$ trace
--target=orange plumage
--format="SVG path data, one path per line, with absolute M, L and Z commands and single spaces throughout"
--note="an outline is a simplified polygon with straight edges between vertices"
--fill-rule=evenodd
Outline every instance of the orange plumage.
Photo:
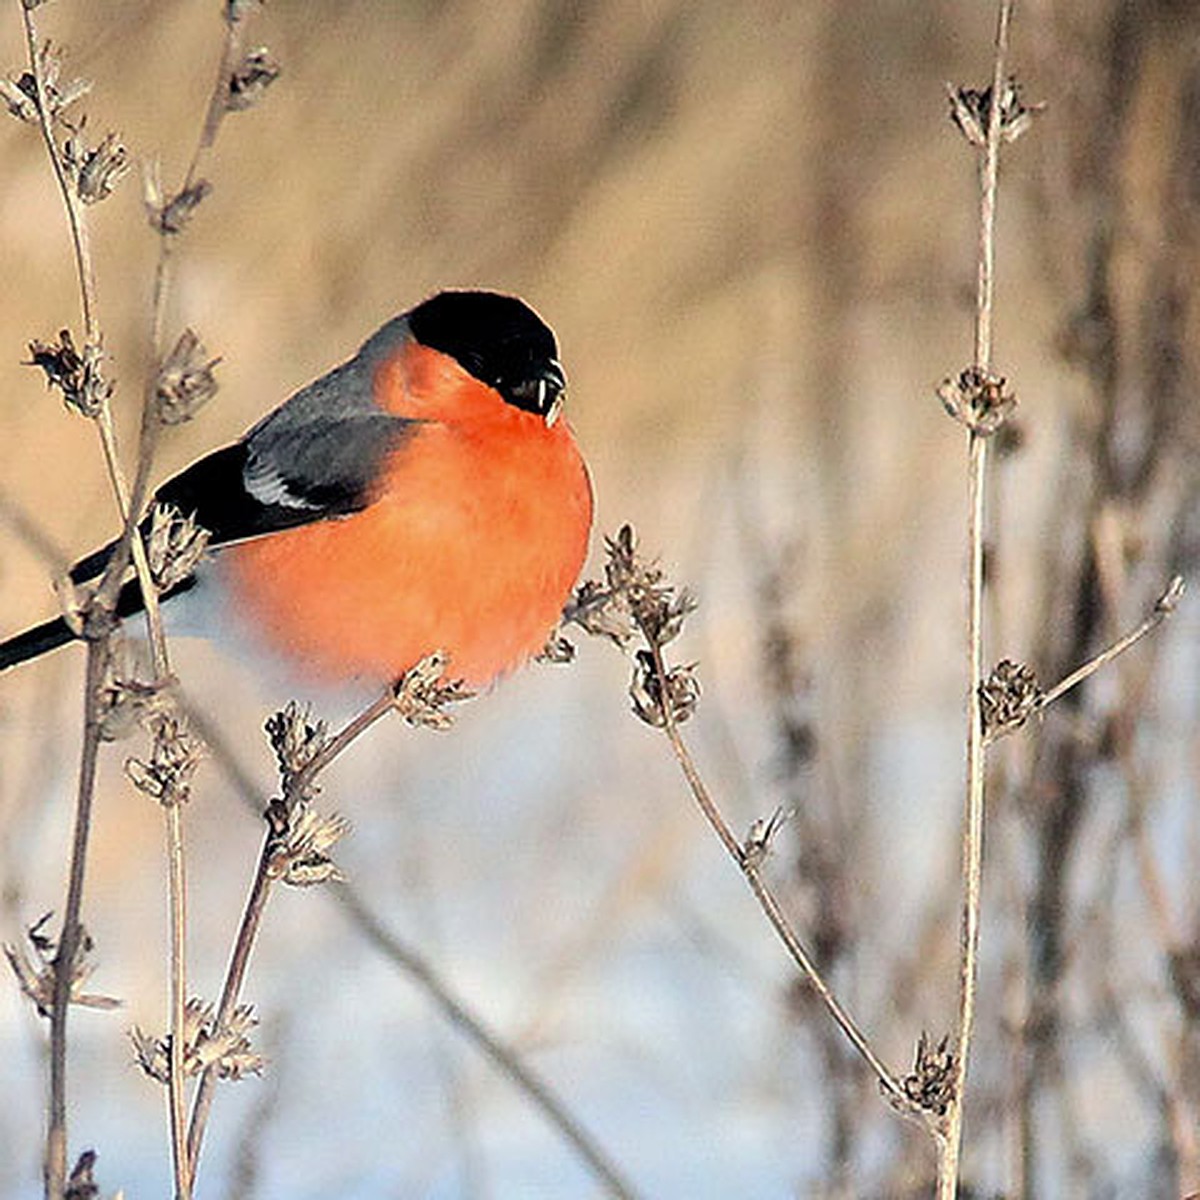
M 350 360 L 296 393 L 235 442 L 204 457 L 160 487 L 155 499 L 197 519 L 210 533 L 211 560 L 164 598 L 167 604 L 204 576 L 224 585 L 238 622 L 303 678 L 335 684 L 395 679 L 429 652 L 444 650 L 450 658 L 446 674 L 478 689 L 520 665 L 544 646 L 585 560 L 592 515 L 592 496 L 586 468 L 567 422 L 558 419 L 565 383 L 552 330 L 519 298 L 484 292 L 442 292 L 382 326 Z M 77 633 L 60 617 L 0 644 L 0 670 L 72 640 Z M 112 554 L 111 544 L 77 563 L 71 577 L 82 584 L 99 576 Z M 138 583 L 130 577 L 121 594 L 121 615 L 133 614 L 143 605 Z
M 335 682 L 359 676 L 384 680 L 396 677 L 425 654 L 441 648 L 450 655 L 449 674 L 477 688 L 514 669 L 542 648 L 584 563 L 592 514 L 592 497 L 586 469 L 569 427 L 561 420 L 548 427 L 541 417 L 514 407 L 444 354 L 411 342 L 376 370 L 373 391 L 378 404 L 393 415 L 428 422 L 386 459 L 376 499 L 361 512 L 245 542 L 225 550 L 220 561 L 240 608 L 271 646 L 316 679 Z

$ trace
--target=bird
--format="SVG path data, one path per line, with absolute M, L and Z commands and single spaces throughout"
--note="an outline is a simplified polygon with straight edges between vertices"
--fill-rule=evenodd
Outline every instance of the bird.
M 164 614 L 190 589 L 220 597 L 221 612 L 296 678 L 321 687 L 394 681 L 435 650 L 447 654 L 446 675 L 475 691 L 487 688 L 545 648 L 587 556 L 594 504 L 590 474 L 573 432 L 561 413 L 567 383 L 554 332 L 528 304 L 514 296 L 483 290 L 444 290 L 387 322 L 365 341 L 354 356 L 295 393 L 234 442 L 202 457 L 156 489 L 154 500 L 190 516 L 209 533 L 208 552 L 193 574 L 162 595 Z M 0 671 L 48 652 L 80 636 L 62 616 L 0 642 Z M 117 544 L 113 542 L 79 560 L 69 573 L 75 585 L 99 579 Z M 121 592 L 117 614 L 128 617 L 143 607 L 140 588 L 132 573 Z

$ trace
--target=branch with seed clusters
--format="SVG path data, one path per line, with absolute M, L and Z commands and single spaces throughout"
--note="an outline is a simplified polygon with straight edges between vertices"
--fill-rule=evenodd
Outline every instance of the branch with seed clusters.
M 109 404 L 113 388 L 104 373 L 104 354 L 96 301 L 96 284 L 84 207 L 105 199 L 128 167 L 126 151 L 112 132 L 96 146 L 87 145 L 84 118 L 70 119 L 66 111 L 88 91 L 88 85 L 78 81 L 61 84 L 62 55 L 38 36 L 32 4 L 21 2 L 27 54 L 27 68 L 16 80 L 6 80 L 2 90 L 10 114 L 38 127 L 66 213 L 78 282 L 84 335 L 82 349 L 77 349 L 68 329 L 61 332 L 57 343 L 31 342 L 31 364 L 43 370 L 49 386 L 60 391 L 66 404 L 92 421 L 98 433 L 107 471 L 123 524 L 129 517 L 129 492 L 119 461 Z M 94 593 L 78 608 L 79 630 L 87 642 L 82 746 L 76 793 L 75 818 L 63 920 L 52 963 L 53 986 L 49 997 L 50 1055 L 44 1169 L 45 1196 L 59 1200 L 67 1183 L 67 1123 L 66 1102 L 67 1024 L 80 948 L 85 939 L 80 920 L 102 720 L 100 693 L 108 657 L 107 642 L 113 628 L 112 596 Z M 133 551 L 146 592 L 150 591 L 145 551 L 138 540 Z
M 62 54 L 38 37 L 34 13 L 41 0 L 20 0 L 27 50 L 27 69 L 17 77 L 0 81 L 0 94 L 10 114 L 39 128 L 66 211 L 80 291 L 84 338 L 78 351 L 68 329 L 54 342 L 32 341 L 31 359 L 68 405 L 96 424 L 123 531 L 98 584 L 82 596 L 68 588 L 64 615 L 88 645 L 83 744 L 77 793 L 75 828 L 62 932 L 56 949 L 51 1022 L 50 1084 L 44 1176 L 47 1197 L 62 1196 L 66 1171 L 66 1025 L 73 965 L 82 935 L 80 916 L 99 742 L 114 731 L 114 695 L 132 696 L 137 690 L 124 683 L 115 693 L 110 687 L 115 606 L 131 557 L 144 599 L 156 683 L 147 687 L 161 690 L 171 673 L 158 610 L 159 593 L 187 575 L 203 549 L 204 537 L 189 524 L 156 511 L 151 516 L 149 553 L 139 532 L 159 426 L 189 419 L 215 391 L 213 367 L 194 333 L 187 329 L 165 359 L 161 351 L 169 236 L 179 232 L 208 187 L 194 177 L 202 155 L 211 146 L 224 113 L 250 107 L 278 74 L 278 67 L 264 49 L 240 56 L 240 32 L 248 0 L 226 0 L 225 15 L 228 34 L 217 81 L 184 188 L 150 216 L 161 240 L 155 281 L 150 359 L 160 364 L 147 382 L 137 466 L 132 489 L 121 469 L 110 407 L 113 385 L 106 375 L 86 208 L 107 198 L 129 168 L 128 153 L 115 131 L 93 143 L 86 134 L 86 117 L 72 118 L 67 112 L 91 87 L 83 81 L 62 82 Z M 186 797 L 198 753 L 183 723 L 164 714 L 159 707 L 150 726 L 154 748 L 148 765 L 131 759 L 126 768 L 136 785 L 162 803 L 166 830 L 170 903 L 171 1056 L 170 1119 L 176 1195 L 189 1195 L 183 1126 L 182 1049 L 186 988 L 183 943 L 186 919 L 180 802 Z
M 1042 690 L 1032 669 L 1008 659 L 1001 660 L 980 687 L 980 692 L 985 746 L 1023 727 L 1031 717 L 1041 715 L 1055 701 L 1132 647 L 1174 613 L 1186 589 L 1182 576 L 1175 576 L 1155 602 L 1149 614 L 1134 628 L 1119 638 L 1046 691 Z
M 974 1026 L 978 982 L 985 795 L 985 754 L 982 686 L 985 486 L 990 438 L 1007 423 L 1016 407 L 1016 396 L 1006 390 L 1006 380 L 992 370 L 995 275 L 995 233 L 1000 147 L 1015 140 L 1031 125 L 1033 112 L 1023 104 L 1017 83 L 1005 73 L 1013 2 L 999 0 L 991 81 L 986 89 L 952 88 L 950 116 L 978 157 L 979 199 L 976 296 L 973 362 L 953 381 L 945 381 L 937 391 L 947 412 L 966 427 L 968 475 L 967 520 L 968 582 L 966 612 L 967 686 L 966 781 L 961 838 L 961 902 L 958 1004 L 954 1051 L 947 1051 L 944 1038 L 933 1058 L 944 1078 L 938 1090 L 943 1102 L 936 1130 L 938 1200 L 953 1200 L 957 1196 L 967 1070 Z
M 439 651 L 424 658 L 335 735 L 306 708 L 293 701 L 266 721 L 266 731 L 277 760 L 281 792 L 266 805 L 264 839 L 215 1014 L 198 1000 L 190 1002 L 206 1015 L 198 1030 L 211 1030 L 217 1038 L 248 1029 L 245 1020 L 238 1024 L 239 1011 L 248 1018 L 250 1010 L 240 1005 L 241 991 L 273 883 L 305 888 L 342 879 L 330 851 L 349 830 L 349 821 L 337 814 L 321 814 L 315 807 L 318 776 L 381 718 L 394 710 L 408 725 L 446 731 L 454 721 L 450 706 L 471 697 L 459 682 L 445 679 L 447 656 Z M 189 1187 L 194 1183 L 217 1081 L 242 1077 L 228 1070 L 221 1055 L 204 1060 L 190 1041 L 188 1047 L 200 1079 L 193 1101 L 187 1136 L 187 1160 L 190 1165 Z M 155 1042 L 142 1038 L 138 1045 L 150 1048 L 138 1059 L 150 1075 L 158 1077 L 148 1064 L 156 1063 Z M 249 1042 L 240 1035 L 233 1040 L 238 1057 L 250 1054 Z
M 929 1128 L 936 1114 L 922 1104 L 921 1091 L 890 1072 L 829 986 L 788 919 L 761 870 L 775 838 L 787 819 L 782 810 L 754 821 L 745 839 L 739 841 L 704 781 L 678 728 L 694 713 L 701 693 L 694 665 L 669 666 L 665 648 L 681 633 L 685 619 L 697 606 L 692 594 L 667 582 L 660 567 L 639 554 L 633 529 L 625 524 L 615 537 L 606 539 L 605 579 L 581 584 L 564 612 L 562 620 L 628 650 L 633 648 L 633 672 L 629 692 L 632 708 L 640 720 L 663 731 L 698 807 L 740 871 L 785 948 L 844 1035 L 874 1073 L 885 1096 L 896 1111 L 919 1118 Z
M 422 952 L 393 933 L 350 880 L 335 881 L 334 897 L 356 931 L 416 986 L 437 1011 L 509 1080 L 573 1149 L 609 1195 L 618 1200 L 633 1200 L 637 1191 L 553 1088 L 512 1047 L 461 999 Z M 215 729 L 209 727 L 201 714 L 190 710 L 191 720 L 200 728 L 217 764 L 250 807 L 261 812 L 269 806 L 253 779 Z M 309 720 L 298 721 L 290 717 L 285 720 L 288 741 L 296 746 L 297 771 L 311 767 L 322 742 L 327 753 L 331 745 Z M 431 728 L 442 728 L 451 715 L 426 704 L 417 695 L 414 702 L 405 697 L 396 709 L 405 719 L 418 718 L 423 710 L 429 713 Z M 573 648 L 560 639 L 560 651 L 571 655 Z M 304 753 L 302 747 L 313 745 L 313 753 Z M 255 907 L 248 902 L 247 914 Z

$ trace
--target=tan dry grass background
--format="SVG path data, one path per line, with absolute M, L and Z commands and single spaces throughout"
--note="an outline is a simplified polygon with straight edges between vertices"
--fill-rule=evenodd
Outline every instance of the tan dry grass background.
M 986 77 L 991 6 L 866 0 L 854 3 L 280 2 L 265 9 L 251 34 L 281 58 L 285 74 L 258 109 L 227 121 L 210 174 L 215 187 L 181 246 L 169 327 L 193 326 L 222 359 L 220 398 L 193 424 L 164 438 L 159 478 L 227 439 L 355 347 L 380 322 L 441 286 L 489 286 L 525 295 L 557 329 L 572 384 L 568 410 L 594 470 L 600 533 L 629 520 L 703 602 L 682 654 L 701 661 L 707 698 L 693 735 L 739 829 L 774 806 L 771 730 L 757 660 L 760 565 L 788 546 L 795 559 L 786 612 L 810 677 L 821 751 L 807 787 L 842 806 L 857 840 L 847 901 L 860 943 L 846 993 L 898 1069 L 921 1028 L 950 1020 L 959 774 L 964 464 L 959 430 L 940 413 L 932 385 L 968 361 L 973 262 L 973 165 L 945 119 L 944 81 Z M 623 667 L 594 644 L 569 671 L 533 670 L 476 704 L 445 742 L 384 726 L 327 780 L 327 797 L 357 823 L 346 866 L 394 920 L 449 967 L 459 987 L 579 1100 L 601 1138 L 654 1196 L 806 1196 L 828 1182 L 823 1099 L 805 1090 L 807 1035 L 782 1010 L 786 967 L 686 800 L 660 745 L 626 717 Z M 560 1147 L 353 937 L 319 898 L 289 896 L 273 910 L 251 995 L 271 1017 L 283 1088 L 307 1098 L 279 1105 L 267 1138 L 307 1166 L 267 1165 L 262 1195 L 359 1195 L 587 1195 Z M 0 439 L 4 496 L 72 556 L 112 533 L 113 517 L 94 439 L 20 364 L 26 341 L 78 323 L 64 227 L 42 152 L 28 127 L 0 123 Z M 1027 443 L 995 485 L 1006 538 L 995 656 L 1026 653 L 1043 620 L 1035 581 L 1050 537 L 1065 436 L 1087 393 L 1055 352 L 1078 262 L 1052 263 L 1032 181 L 1042 148 L 1027 139 L 1006 158 L 1001 204 L 998 364 L 1018 381 Z M 106 773 L 86 918 L 102 944 L 99 986 L 127 997 L 126 1017 L 80 1017 L 80 1139 L 99 1139 L 106 1187 L 165 1178 L 157 1097 L 126 1068 L 119 1023 L 159 1024 L 161 873 L 157 817 L 120 782 L 118 747 Z M 94 79 L 89 128 L 119 128 L 132 150 L 177 179 L 196 135 L 222 32 L 213 3 L 56 3 L 42 10 L 44 30 L 68 48 L 68 71 Z M 82 656 L 67 652 L 0 682 L 0 795 L 6 938 L 58 900 Z M 103 316 L 128 446 L 141 384 L 153 246 L 133 178 L 93 214 Z M 213 992 L 258 833 L 213 768 L 192 807 L 196 987 Z M 209 649 L 184 646 L 178 664 L 267 788 L 271 781 L 260 721 L 282 699 Z M 36 1178 L 35 1028 L 6 995 L 2 1034 L 23 1064 L 23 1113 L 0 1118 L 0 1190 Z M 14 534 L 0 539 L 0 612 L 6 633 L 55 611 L 43 565 Z M 854 1152 L 860 1194 L 897 1194 L 879 1180 L 923 1154 L 915 1136 L 871 1116 L 875 1139 Z M 1013 53 L 1032 97 L 1051 99 L 1071 81 L 1045 53 L 1048 6 L 1031 5 Z M 219 1096 L 212 1169 L 226 1171 L 248 1099 Z M 1004 1087 L 996 995 L 985 1002 L 981 1086 Z M 16 10 L 0 13 L 0 65 L 16 68 L 22 57 Z M 430 1098 L 411 1137 L 396 1142 L 394 1123 L 414 1094 Z M 977 1128 L 985 1153 L 967 1164 L 992 1179 L 1004 1145 Z M 107 1088 L 135 1115 L 135 1132 L 113 1118 Z M 305 1119 L 331 1133 L 320 1155 Z

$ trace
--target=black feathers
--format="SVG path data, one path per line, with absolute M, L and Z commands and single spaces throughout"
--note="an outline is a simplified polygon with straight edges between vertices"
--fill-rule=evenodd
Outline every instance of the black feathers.
M 507 402 L 519 408 L 545 416 L 556 408 L 565 383 L 555 336 L 531 308 L 515 297 L 480 291 L 449 291 L 440 293 L 412 310 L 407 319 L 413 335 L 421 344 L 449 355 L 471 374 L 496 390 Z

